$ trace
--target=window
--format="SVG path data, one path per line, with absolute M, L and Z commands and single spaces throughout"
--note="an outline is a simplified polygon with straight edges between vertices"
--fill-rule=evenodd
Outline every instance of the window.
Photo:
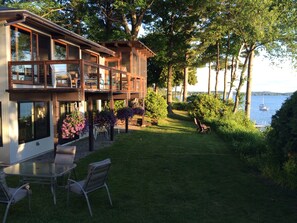
M 12 61 L 30 61 L 32 57 L 31 54 L 31 33 L 28 31 L 21 29 L 17 27 L 11 26 L 11 57 Z M 35 49 L 37 48 L 32 48 Z
M 66 115 L 68 115 L 73 112 L 75 111 L 78 106 L 77 102 L 60 102 L 60 118 L 62 119 L 66 118 Z
M 49 113 L 48 109 L 49 107 L 49 103 L 47 102 L 19 102 L 18 107 L 19 108 L 18 113 L 19 136 L 19 143 L 22 143 L 31 141 L 47 137 L 50 135 L 49 124 Z
M 51 52 L 50 47 L 50 37 L 48 36 L 40 35 L 39 33 L 38 38 L 38 42 L 39 56 L 40 60 L 49 60 L 51 55 L 50 52 Z
M 10 26 L 11 48 L 11 61 L 25 61 L 48 60 L 50 57 L 50 39 L 49 37 L 24 28 L 17 26 Z M 24 64 L 20 65 L 12 65 L 12 80 L 20 83 L 32 84 L 33 83 L 40 84 L 44 83 L 44 79 L 43 75 L 39 75 L 43 72 L 43 67 L 38 65 Z
M 0 146 L 3 146 L 2 131 L 2 106 L 0 101 Z
M 94 54 L 84 51 L 82 53 L 82 59 L 92 62 L 97 63 L 99 63 L 99 59 L 98 55 Z
M 68 59 L 72 60 L 79 59 L 79 48 L 75 46 L 71 45 L 68 45 Z
M 55 42 L 54 47 L 54 56 L 55 60 L 65 60 L 67 57 L 67 52 L 66 45 L 58 42 Z

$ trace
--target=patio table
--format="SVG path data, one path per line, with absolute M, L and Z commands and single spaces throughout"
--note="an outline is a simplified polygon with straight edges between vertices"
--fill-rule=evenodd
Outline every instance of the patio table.
M 50 184 L 51 190 L 52 196 L 53 194 L 54 204 L 56 204 L 56 193 L 57 177 L 60 177 L 71 172 L 76 166 L 76 164 L 56 164 L 53 162 L 21 162 L 23 163 L 18 163 L 5 168 L 2 170 L 8 175 L 13 175 L 20 176 L 22 181 L 25 182 L 41 184 Z

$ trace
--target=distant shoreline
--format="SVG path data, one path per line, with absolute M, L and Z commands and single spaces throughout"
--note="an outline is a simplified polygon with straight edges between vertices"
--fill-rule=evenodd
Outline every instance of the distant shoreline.
M 275 92 L 271 92 L 265 91 L 263 92 L 252 92 L 252 96 L 253 94 L 254 96 L 261 95 L 259 96 L 266 95 L 277 96 L 281 95 L 286 96 L 290 96 L 294 93 L 292 92 L 283 93 Z
M 278 95 L 286 96 L 290 96 L 295 92 L 287 92 L 283 93 L 279 92 L 272 92 L 266 91 L 260 92 L 256 91 L 258 92 L 252 92 L 252 95 L 255 96 L 264 96 L 262 95 L 269 96 L 280 96 Z M 206 92 L 199 92 L 195 91 L 191 91 L 189 92 L 187 93 L 190 94 L 204 93 L 208 93 Z M 222 94 L 224 93 L 220 91 L 217 93 Z M 177 91 L 177 95 L 178 94 L 181 92 Z M 215 92 L 210 92 L 213 93 Z M 246 93 L 241 93 L 244 94 Z M 235 92 L 234 93 L 235 95 Z

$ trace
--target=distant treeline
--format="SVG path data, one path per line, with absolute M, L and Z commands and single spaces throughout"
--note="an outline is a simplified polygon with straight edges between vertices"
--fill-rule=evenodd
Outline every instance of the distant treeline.
M 284 96 L 290 96 L 294 93 L 292 92 L 288 92 L 284 93 L 276 92 L 262 91 L 264 92 L 252 92 L 252 95 L 255 96 L 260 96 L 264 95 L 277 96 L 281 95 Z M 190 95 L 201 93 L 207 93 L 205 92 L 188 92 L 189 96 Z M 223 92 L 218 92 L 219 94 L 223 94 Z M 177 94 L 179 93 L 178 91 Z M 241 93 L 244 94 L 246 93 Z M 213 91 L 212 93 L 214 93 Z
M 276 96 L 281 95 L 286 96 L 290 96 L 294 93 L 290 92 L 285 93 L 273 92 L 269 92 L 263 91 L 265 92 L 252 92 L 252 95 L 256 96 L 261 95 L 259 96 L 263 95 L 267 95 Z

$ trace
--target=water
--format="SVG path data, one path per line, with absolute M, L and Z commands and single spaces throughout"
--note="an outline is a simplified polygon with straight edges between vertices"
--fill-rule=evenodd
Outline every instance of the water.
M 256 95 L 258 96 L 252 96 L 251 111 L 251 115 L 250 119 L 254 122 L 259 125 L 270 125 L 272 116 L 276 113 L 276 111 L 280 109 L 285 100 L 291 96 L 283 95 L 270 95 L 260 96 Z M 263 103 L 263 99 L 264 100 L 264 104 L 270 109 L 267 111 L 260 111 L 259 109 L 259 105 Z

